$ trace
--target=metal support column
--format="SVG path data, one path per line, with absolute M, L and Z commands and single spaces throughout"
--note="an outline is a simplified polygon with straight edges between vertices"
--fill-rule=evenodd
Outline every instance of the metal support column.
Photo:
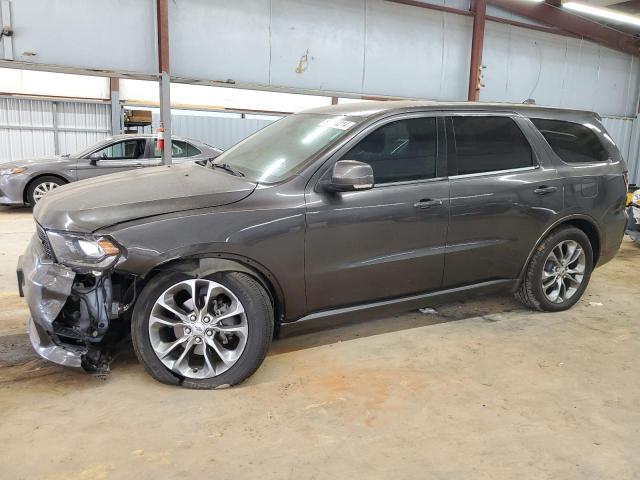
M 119 85 L 119 79 L 116 77 L 110 77 L 110 91 L 111 113 L 111 135 L 117 135 L 122 133 L 121 108 L 120 102 Z
M 58 115 L 58 102 L 54 101 L 52 104 L 52 126 L 53 130 L 54 152 L 55 155 L 60 155 L 60 140 L 59 136 Z
M 163 140 L 164 138 L 163 163 L 169 166 L 172 162 L 171 125 L 170 79 L 169 50 L 169 33 L 168 10 L 168 0 L 157 0 L 156 6 L 157 24 L 157 33 L 159 77 L 160 118 L 161 124 L 164 129 Z
M 160 88 L 160 122 L 164 129 L 163 138 L 164 138 L 163 163 L 169 166 L 172 162 L 171 124 L 170 88 L 170 78 L 168 72 L 162 72 L 160 78 L 159 84 Z
M 470 69 L 468 96 L 468 101 L 478 101 L 481 85 L 481 79 L 482 59 L 484 35 L 486 16 L 486 0 L 475 0 L 473 7 L 474 18 L 473 23 Z

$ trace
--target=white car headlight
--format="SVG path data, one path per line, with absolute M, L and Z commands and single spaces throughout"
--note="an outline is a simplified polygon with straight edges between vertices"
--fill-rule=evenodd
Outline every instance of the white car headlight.
M 48 231 L 47 236 L 57 260 L 60 263 L 70 267 L 76 267 L 94 270 L 103 270 L 113 265 L 121 254 L 121 250 L 112 239 L 102 236 L 88 235 L 73 233 Z
M 13 168 L 4 169 L 0 170 L 0 176 L 5 176 L 17 174 L 22 173 L 28 169 L 25 167 L 15 167 Z

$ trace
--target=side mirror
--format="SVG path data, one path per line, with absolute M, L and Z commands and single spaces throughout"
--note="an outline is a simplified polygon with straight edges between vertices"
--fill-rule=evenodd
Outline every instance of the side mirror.
M 91 165 L 96 166 L 98 161 L 102 158 L 101 157 L 98 153 L 93 153 L 88 157 L 90 161 L 90 163 Z
M 368 164 L 363 162 L 352 160 L 341 160 L 335 163 L 332 171 L 331 178 L 321 184 L 323 189 L 330 192 L 341 192 L 365 190 L 373 188 L 374 184 L 374 176 L 372 167 Z

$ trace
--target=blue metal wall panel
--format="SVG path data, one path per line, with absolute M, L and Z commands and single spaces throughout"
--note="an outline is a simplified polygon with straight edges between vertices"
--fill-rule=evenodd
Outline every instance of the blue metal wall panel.
M 270 83 L 308 89 L 356 92 L 363 91 L 363 73 L 365 57 L 365 0 L 329 0 L 325 1 L 309 0 L 300 1 L 292 0 L 272 0 L 272 8 L 270 44 L 271 50 Z
M 360 91 L 372 94 L 447 100 L 458 100 L 466 98 L 472 22 L 471 18 L 387 2 L 367 1 L 366 43 L 363 87 Z
M 379 95 L 454 100 L 466 100 L 471 29 L 471 18 L 379 0 L 174 0 L 169 2 L 172 75 L 186 79 L 228 81 L 237 86 L 279 90 L 293 89 L 313 93 L 331 92 L 340 96 Z M 488 21 L 484 48 L 485 88 L 480 92 L 483 100 L 520 102 L 531 96 L 540 104 L 592 109 L 604 114 L 626 116 L 634 115 L 639 86 L 640 62 L 631 56 L 579 39 Z M 154 0 L 17 0 L 12 2 L 12 23 L 16 34 L 12 38 L 16 60 L 45 64 L 132 71 L 147 73 L 156 71 Z M 468 0 L 432 0 L 428 2 L 463 9 L 468 8 Z M 490 13 L 514 19 L 512 15 L 490 8 Z
M 174 0 L 169 2 L 171 69 L 173 75 L 189 78 L 225 81 L 232 78 L 235 82 L 250 82 L 268 85 L 270 76 L 270 40 L 271 0 Z
M 157 57 L 155 43 L 155 12 L 153 0 L 15 0 L 11 2 L 11 19 L 15 34 L 12 38 L 15 60 L 41 64 L 147 73 L 155 73 L 157 69 Z
M 635 114 L 636 100 L 639 89 L 640 64 L 636 58 L 583 40 L 496 23 L 490 21 L 486 25 L 483 64 L 487 67 L 483 71 L 485 85 L 480 94 L 480 100 L 520 102 L 532 97 L 539 104 L 591 110 L 607 115 L 629 116 Z

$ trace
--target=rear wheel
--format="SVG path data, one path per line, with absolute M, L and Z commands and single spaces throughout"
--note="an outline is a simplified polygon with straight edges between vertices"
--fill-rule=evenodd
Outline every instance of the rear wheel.
M 52 176 L 43 176 L 32 181 L 28 186 L 26 195 L 28 203 L 33 206 L 34 206 L 51 191 L 65 184 L 65 182 L 59 178 Z
M 578 301 L 587 287 L 593 267 L 593 253 L 590 241 L 584 232 L 574 227 L 566 226 L 553 230 L 539 245 L 529 262 L 519 289 L 516 293 L 516 298 L 530 308 L 542 311 L 560 311 L 568 309 Z
M 132 337 L 137 356 L 151 376 L 164 383 L 180 384 L 186 387 L 205 389 L 234 385 L 251 376 L 264 360 L 273 335 L 273 311 L 269 296 L 257 281 L 247 274 L 235 272 L 226 272 L 203 278 L 193 278 L 181 273 L 162 274 L 152 280 L 144 289 L 135 307 L 132 320 Z

